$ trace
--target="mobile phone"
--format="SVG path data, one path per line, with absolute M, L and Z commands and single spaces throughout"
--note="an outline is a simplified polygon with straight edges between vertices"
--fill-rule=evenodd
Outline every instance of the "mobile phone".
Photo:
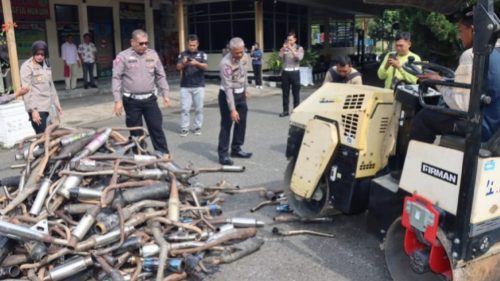
M 392 59 L 396 59 L 397 58 L 397 54 L 395 52 L 391 52 L 393 53 L 390 53 L 389 58 Z

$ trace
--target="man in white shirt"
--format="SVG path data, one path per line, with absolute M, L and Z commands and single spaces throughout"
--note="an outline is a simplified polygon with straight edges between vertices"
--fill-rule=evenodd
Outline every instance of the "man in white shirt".
M 97 88 L 95 82 L 93 73 L 95 60 L 96 56 L 96 48 L 94 44 L 91 40 L 89 33 L 85 33 L 83 37 L 84 38 L 84 42 L 80 44 L 78 48 L 78 52 L 83 68 L 83 73 L 84 87 L 86 90 L 89 86 L 93 88 Z
M 66 90 L 68 90 L 76 88 L 77 77 L 76 76 L 76 66 L 80 67 L 81 65 L 80 59 L 79 59 L 76 45 L 73 42 L 72 34 L 66 37 L 66 42 L 62 44 L 61 49 L 61 57 L 64 62 L 64 74 L 66 86 Z
M 430 143 L 434 142 L 436 135 L 450 134 L 464 136 L 465 134 L 464 122 L 458 118 L 448 114 L 433 110 L 424 108 L 417 113 L 412 122 L 412 127 L 410 133 L 410 138 L 420 141 Z M 455 77 L 454 81 L 458 83 L 465 83 L 470 84 L 472 80 L 473 70 L 473 32 L 474 34 L 472 12 L 464 13 L 458 24 L 458 32 L 462 47 L 466 49 L 460 57 L 458 66 L 455 72 Z M 468 112 L 470 94 L 470 89 L 442 86 L 437 86 L 448 108 L 459 111 Z M 432 73 L 426 73 L 418 78 L 423 79 L 440 80 L 442 79 L 438 74 Z

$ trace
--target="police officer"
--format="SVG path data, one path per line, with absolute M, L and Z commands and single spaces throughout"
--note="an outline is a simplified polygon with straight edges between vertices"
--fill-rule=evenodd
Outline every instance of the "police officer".
M 220 164 L 225 165 L 232 165 L 233 161 L 228 154 L 231 129 L 234 122 L 233 138 L 231 146 L 231 157 L 250 158 L 253 153 L 245 152 L 240 148 L 244 142 L 246 127 L 246 120 L 248 108 L 246 101 L 248 95 L 247 88 L 248 81 L 247 78 L 247 68 L 248 58 L 245 57 L 245 48 L 244 41 L 238 37 L 233 37 L 229 43 L 229 53 L 224 56 L 220 63 L 220 72 L 221 84 L 218 99 L 221 117 L 221 127 L 219 137 L 218 151 Z
M 177 70 L 182 71 L 180 84 L 181 110 L 180 136 L 184 137 L 188 135 L 190 123 L 190 113 L 191 105 L 193 104 L 195 110 L 194 129 L 194 135 L 200 135 L 203 121 L 203 113 L 205 86 L 204 71 L 208 68 L 207 59 L 207 54 L 198 50 L 199 43 L 197 35 L 188 35 L 188 49 L 180 54 L 179 55 L 177 65 Z
M 47 44 L 43 41 L 35 41 L 32 45 L 32 54 L 34 55 L 23 63 L 20 70 L 21 82 L 23 87 L 29 88 L 29 92 L 23 97 L 26 110 L 29 114 L 30 120 L 33 128 L 37 134 L 45 132 L 48 120 L 52 107 L 55 107 L 59 114 L 62 114 L 62 111 L 58 96 L 52 78 L 52 74 L 51 67 L 47 64 L 46 57 L 48 49 Z
M 294 32 L 290 32 L 287 37 L 287 39 L 280 50 L 279 55 L 283 60 L 282 82 L 283 104 L 283 112 L 278 115 L 281 117 L 289 116 L 289 105 L 290 85 L 292 89 L 293 103 L 294 108 L 298 106 L 300 102 L 300 73 L 299 69 L 300 63 L 304 56 L 304 49 L 296 43 L 297 40 Z
M 168 97 L 169 90 L 164 69 L 157 53 L 153 50 L 148 48 L 148 34 L 144 31 L 139 29 L 132 32 L 131 47 L 119 53 L 113 63 L 112 90 L 115 102 L 114 109 L 114 115 L 120 116 L 124 107 L 126 115 L 126 127 L 135 127 L 143 125 L 142 118 L 144 116 L 154 149 L 168 158 L 169 152 L 165 135 L 162 126 L 162 115 L 157 103 L 157 98 L 154 93 L 156 83 L 159 95 L 163 97 L 165 107 L 170 106 L 170 101 Z M 139 136 L 143 134 L 142 130 L 134 130 L 130 132 L 132 136 Z
M 258 88 L 262 89 L 262 61 L 263 53 L 258 42 L 255 42 L 253 46 L 252 47 L 250 57 L 251 55 L 252 61 L 252 65 L 256 88 Z

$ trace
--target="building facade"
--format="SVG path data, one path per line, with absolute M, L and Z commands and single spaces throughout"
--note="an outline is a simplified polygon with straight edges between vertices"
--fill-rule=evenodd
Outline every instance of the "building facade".
M 216 0 L 37 0 L 31 1 L 11 0 L 13 18 L 17 25 L 15 32 L 20 63 L 31 56 L 31 43 L 37 40 L 47 40 L 49 47 L 49 61 L 53 69 L 54 80 L 63 80 L 63 62 L 60 58 L 60 48 L 68 34 L 73 35 L 74 42 L 78 45 L 82 40 L 83 34 L 90 33 L 97 48 L 97 67 L 95 75 L 99 77 L 111 77 L 112 62 L 117 53 L 129 47 L 130 33 L 137 28 L 145 29 L 149 34 L 150 47 L 157 50 L 168 70 L 173 70 L 179 50 L 184 48 L 183 41 L 187 34 L 194 33 L 200 37 L 200 48 L 209 54 L 209 70 L 216 70 L 221 57 L 221 52 L 231 37 L 238 36 L 244 38 L 248 48 L 255 42 L 259 42 L 266 54 L 264 60 L 269 53 L 280 48 L 289 31 L 294 31 L 297 35 L 299 44 L 307 48 L 313 48 L 324 53 L 345 54 L 354 53 L 354 19 L 356 14 L 365 13 L 357 7 L 343 7 L 351 4 L 344 1 L 312 0 L 307 1 L 291 0 L 282 1 L 272 0 L 259 0 L 255 1 L 243 0 L 224 1 Z M 362 0 L 353 0 L 352 2 L 362 2 Z

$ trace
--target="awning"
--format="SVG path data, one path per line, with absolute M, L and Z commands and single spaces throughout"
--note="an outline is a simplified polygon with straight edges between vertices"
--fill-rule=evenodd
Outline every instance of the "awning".
M 464 6 L 465 0 L 363 0 L 364 3 L 370 4 L 374 4 L 388 6 L 409 6 L 427 10 L 447 14 L 451 14 L 455 12 L 460 10 Z

